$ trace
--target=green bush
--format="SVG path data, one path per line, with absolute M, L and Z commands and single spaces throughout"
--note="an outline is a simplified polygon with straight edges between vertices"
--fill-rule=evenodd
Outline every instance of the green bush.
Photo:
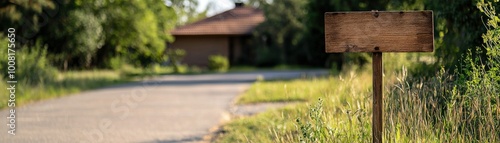
M 47 57 L 46 59 L 47 54 L 47 50 L 46 46 L 41 47 L 38 42 L 35 46 L 29 47 L 16 47 L 16 51 L 15 60 L 16 60 L 15 79 L 19 82 L 24 82 L 30 85 L 37 85 L 43 83 L 51 82 L 57 78 L 57 70 L 52 66 L 48 62 Z M 0 59 L 0 72 L 4 78 L 2 79 L 8 79 L 8 71 L 7 69 L 8 65 L 8 61 L 7 57 Z M 0 45 L 7 45 L 7 39 L 0 35 Z M 8 50 L 0 50 L 0 55 L 7 55 Z
M 42 48 L 40 48 L 34 47 L 33 49 L 29 50 L 21 51 L 18 62 L 19 63 L 18 70 L 18 75 L 21 80 L 23 80 L 29 84 L 34 85 L 38 85 L 36 84 L 51 82 L 57 79 L 57 69 L 49 64 L 47 59 L 46 57 L 47 51 L 45 46 L 42 50 Z
M 209 65 L 208 65 L 210 70 L 220 72 L 226 72 L 229 68 L 229 62 L 227 58 L 223 56 L 219 55 L 213 55 L 209 57 Z
M 166 52 L 167 58 L 171 65 L 173 66 L 175 74 L 176 73 L 184 73 L 186 71 L 185 67 L 181 64 L 181 60 L 183 59 L 186 54 L 186 51 L 182 49 L 168 49 Z
M 203 71 L 203 69 L 197 66 L 190 66 L 189 68 L 189 72 L 194 73 L 202 73 Z
M 301 136 L 299 137 L 299 141 L 302 142 L 312 143 L 315 142 L 332 142 L 334 141 L 332 137 L 332 136 L 336 136 L 332 133 L 334 133 L 334 129 L 329 126 L 325 120 L 325 113 L 323 110 L 323 102 L 321 98 L 320 98 L 316 105 L 310 107 L 308 111 L 308 116 L 305 121 L 301 121 L 301 119 L 297 117 L 296 121 L 300 129 Z
M 124 58 L 123 58 L 119 56 L 115 56 L 115 57 L 110 58 L 107 65 L 110 66 L 108 67 L 114 70 L 120 70 L 122 67 L 123 66 L 126 64 L 127 64 L 127 63 Z

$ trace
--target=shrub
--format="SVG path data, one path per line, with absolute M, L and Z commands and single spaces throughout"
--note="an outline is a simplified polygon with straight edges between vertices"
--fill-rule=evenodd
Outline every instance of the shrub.
M 333 141 L 331 137 L 334 136 L 334 129 L 329 126 L 325 120 L 325 113 L 323 110 L 323 102 L 321 98 L 320 98 L 316 105 L 309 108 L 308 115 L 309 115 L 306 120 L 307 121 L 302 121 L 298 117 L 296 121 L 300 129 L 301 136 L 299 138 L 300 142 L 331 142 Z
M 179 49 L 168 49 L 166 52 L 167 58 L 171 65 L 173 66 L 175 74 L 176 73 L 181 73 L 185 72 L 185 69 L 182 68 L 184 68 L 182 64 L 181 66 L 181 61 L 184 57 L 186 54 L 185 50 Z
M 226 72 L 229 68 L 229 62 L 227 58 L 223 56 L 219 55 L 213 55 L 209 57 L 209 65 L 208 65 L 210 70 L 220 72 Z
M 203 71 L 203 69 L 197 66 L 191 66 L 190 68 L 189 66 L 189 71 L 192 73 L 202 73 Z
M 15 75 L 18 82 L 24 82 L 30 85 L 38 85 L 38 84 L 50 82 L 56 79 L 57 74 L 57 70 L 52 66 L 48 62 L 46 57 L 47 53 L 47 49 L 46 46 L 41 47 L 38 42 L 35 46 L 29 47 L 17 48 L 15 58 L 16 56 L 16 67 L 15 71 L 16 71 Z M 0 72 L 3 76 L 6 80 L 8 75 L 7 70 L 8 58 L 0 58 Z M 6 45 L 6 38 L 0 35 L 0 45 Z M 8 50 L 0 50 L 0 55 L 7 55 Z
M 110 66 L 108 67 L 114 70 L 120 70 L 126 63 L 127 65 L 127 63 L 124 58 L 121 58 L 120 56 L 117 56 L 110 58 L 107 65 Z

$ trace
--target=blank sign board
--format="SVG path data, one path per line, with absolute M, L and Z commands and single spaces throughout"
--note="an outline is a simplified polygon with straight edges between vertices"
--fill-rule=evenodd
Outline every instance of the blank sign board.
M 434 32 L 433 21 L 433 15 L 432 11 L 402 12 L 329 12 L 325 13 L 325 35 L 326 53 L 332 53 L 355 52 L 432 52 L 434 48 L 433 39 Z

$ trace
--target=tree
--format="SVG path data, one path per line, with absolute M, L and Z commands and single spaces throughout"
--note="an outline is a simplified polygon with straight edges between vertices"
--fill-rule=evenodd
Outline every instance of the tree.
M 254 35 L 257 39 L 254 39 L 258 53 L 256 61 L 256 64 L 260 66 L 271 66 L 282 63 L 294 63 L 299 58 L 296 54 L 304 51 L 300 44 L 304 31 L 305 31 L 303 23 L 305 12 L 303 8 L 305 1 L 299 0 L 273 1 L 271 4 L 264 0 L 249 1 L 253 5 L 258 5 L 263 10 L 266 20 L 256 28 Z M 281 53 L 280 55 L 276 55 L 277 53 Z
M 97 51 L 103 44 L 103 30 L 100 21 L 91 13 L 84 10 L 74 10 L 69 12 L 67 22 L 55 32 L 59 34 L 57 34 L 57 39 L 70 39 L 63 41 L 61 40 L 58 46 L 60 46 L 62 51 L 59 57 L 61 57 L 64 63 L 63 69 L 67 70 L 69 61 L 73 59 L 77 59 L 78 65 L 82 65 L 86 68 L 90 68 L 92 61 L 92 59 Z M 51 46 L 55 48 L 55 45 Z
M 4 30 L 10 28 L 16 28 L 17 38 L 18 43 L 22 45 L 30 43 L 33 45 L 36 38 L 41 27 L 45 26 L 50 19 L 54 14 L 53 10 L 56 8 L 56 3 L 52 0 L 32 0 L 28 1 L 22 0 L 13 0 L 9 1 L 0 1 L 0 21 L 2 21 L 0 24 L 0 28 Z
M 348 1 L 332 0 L 328 1 L 322 0 L 310 0 L 306 1 L 300 0 L 273 1 L 263 0 L 250 0 L 248 4 L 260 7 L 265 12 L 266 21 L 257 28 L 255 34 L 259 55 L 261 57 L 268 57 L 261 60 L 263 61 L 281 61 L 281 63 L 306 65 L 313 66 L 330 66 L 333 61 L 339 69 L 344 62 L 359 64 L 363 64 L 368 62 L 369 58 L 367 54 L 326 54 L 324 51 L 325 44 L 324 33 L 324 12 L 347 11 L 358 11 L 362 10 L 367 11 L 376 9 L 379 10 L 384 10 L 389 0 L 376 1 L 366 0 L 358 0 Z M 283 53 L 279 56 L 276 56 L 276 53 Z
M 163 54 L 166 42 L 174 39 L 168 34 L 169 30 L 173 28 L 176 20 L 176 17 L 172 10 L 165 6 L 163 2 L 159 0 L 153 1 L 142 1 L 134 0 L 130 1 L 126 0 L 121 1 L 117 0 L 112 1 L 110 0 L 104 4 L 102 8 L 97 11 L 97 14 L 103 16 L 103 26 L 105 30 L 105 44 L 98 54 L 101 61 L 106 61 L 115 56 L 127 58 L 129 62 L 135 65 L 145 66 L 155 62 L 161 62 L 163 58 Z
M 303 42 L 307 47 L 307 55 L 305 58 L 307 63 L 312 63 L 317 66 L 337 66 L 337 69 L 340 69 L 344 63 L 361 64 L 366 64 L 369 60 L 369 55 L 365 53 L 332 54 L 325 54 L 324 51 L 325 46 L 324 27 L 324 12 L 351 11 L 362 11 L 381 10 L 385 10 L 387 4 L 389 0 L 380 0 L 376 1 L 370 0 L 349 0 L 351 1 L 333 0 L 328 1 L 322 0 L 309 0 L 305 8 L 307 12 L 306 19 L 303 24 L 306 26 L 306 35 Z
M 425 9 L 434 11 L 435 31 L 435 58 L 438 60 L 434 66 L 444 66 L 449 69 L 453 69 L 460 66 L 465 55 L 469 50 L 482 43 L 481 33 L 485 33 L 486 29 L 483 25 L 483 19 L 482 14 L 479 9 L 476 8 L 476 1 L 464 0 L 444 0 L 440 1 L 424 0 L 392 0 L 389 7 L 392 9 L 417 10 L 423 10 Z M 477 52 L 476 50 L 471 50 L 473 56 L 477 56 L 484 60 L 486 59 L 486 53 Z M 492 4 L 496 7 L 499 6 L 497 2 Z M 426 72 L 435 73 L 431 71 L 424 71 Z
M 161 62 L 164 58 L 165 43 L 174 39 L 168 32 L 174 28 L 177 21 L 177 17 L 173 8 L 165 5 L 166 1 L 162 0 L 150 0 L 146 1 L 136 0 L 33 0 L 29 1 L 4 1 L 0 2 L 0 11 L 2 23 L 1 27 L 7 28 L 12 26 L 22 33 L 18 35 L 26 37 L 25 43 L 34 43 L 41 40 L 41 44 L 48 46 L 47 50 L 50 61 L 55 65 L 59 65 L 61 69 L 74 68 L 80 69 L 95 66 L 107 67 L 108 60 L 112 57 L 119 56 L 125 58 L 134 65 L 143 66 L 156 62 Z
M 459 64 L 460 64 L 461 57 L 467 53 L 469 49 L 472 49 L 477 45 L 482 45 L 482 40 L 481 36 L 486 30 L 482 22 L 482 13 L 475 7 L 476 3 L 475 1 L 465 0 L 446 0 L 442 1 L 426 1 L 426 8 L 435 10 L 436 24 L 436 31 L 434 32 L 438 34 L 436 45 L 436 57 L 439 61 L 437 62 L 445 65 L 449 68 L 453 68 Z M 473 55 L 478 55 L 483 58 L 486 57 L 485 53 L 478 53 L 474 50 L 472 50 Z
M 197 12 L 198 0 L 166 0 L 165 2 L 169 7 L 173 8 L 178 18 L 177 25 L 182 25 L 196 21 L 202 18 L 206 17 L 206 11 L 207 11 L 209 7 L 206 8 L 205 12 L 199 13 Z

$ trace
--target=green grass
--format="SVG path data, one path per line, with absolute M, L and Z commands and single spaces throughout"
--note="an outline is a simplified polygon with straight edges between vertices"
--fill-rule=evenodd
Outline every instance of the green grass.
M 18 81 L 18 84 L 16 84 L 16 104 L 17 106 L 36 101 L 58 97 L 87 90 L 105 87 L 110 85 L 124 83 L 132 81 L 132 78 L 125 78 L 121 77 L 119 72 L 103 70 L 97 70 L 93 71 L 73 71 L 62 73 L 58 73 L 58 76 L 53 81 L 46 83 L 42 83 L 35 86 L 27 84 L 22 81 Z M 9 98 L 7 94 L 1 94 L 0 99 L 0 108 L 5 108 L 7 105 L 7 101 Z M 3 82 L 0 85 L 1 88 L 7 88 L 8 85 Z
M 250 117 L 241 117 L 223 125 L 221 134 L 217 136 L 215 142 L 253 142 L 257 143 L 282 142 L 372 142 L 371 131 L 372 106 L 371 87 L 371 71 L 356 72 L 323 78 L 301 79 L 282 81 L 260 81 L 255 84 L 236 101 L 240 104 L 250 104 L 262 102 L 305 101 L 301 103 L 290 105 L 281 109 L 270 110 Z M 500 138 L 500 96 L 497 91 L 498 85 L 493 86 L 488 80 L 481 81 L 480 86 L 474 85 L 456 85 L 452 76 L 443 71 L 437 73 L 434 77 L 424 78 L 411 78 L 406 75 L 406 71 L 403 67 L 401 74 L 395 74 L 385 77 L 384 104 L 384 142 L 498 142 Z
M 153 66 L 153 67 L 143 69 L 130 67 L 124 67 L 119 70 L 97 70 L 77 71 L 57 72 L 55 77 L 51 81 L 45 82 L 40 82 L 39 84 L 33 85 L 26 82 L 26 80 L 20 80 L 16 85 L 16 106 L 21 106 L 28 103 L 48 99 L 59 97 L 94 89 L 103 88 L 107 86 L 125 83 L 139 80 L 140 79 L 146 77 L 168 74 L 172 74 L 173 70 L 168 67 Z M 0 108 L 6 108 L 9 98 L 9 94 L 0 94 Z M 0 88 L 7 88 L 9 85 L 0 78 Z
M 313 82 L 327 82 L 326 80 L 312 79 L 294 79 L 296 80 L 284 81 L 280 80 L 270 81 L 258 81 L 252 85 L 252 87 L 246 93 L 237 100 L 237 104 L 248 104 L 264 102 L 275 102 L 296 101 L 307 101 L 314 97 L 318 97 L 320 91 L 311 89 L 307 86 L 303 86 L 304 81 Z
M 316 130 L 331 135 L 325 140 L 320 140 L 327 142 L 369 142 L 370 130 L 370 121 L 371 108 L 370 103 L 371 73 L 367 72 L 357 73 L 351 73 L 344 74 L 323 78 L 309 78 L 285 81 L 260 81 L 253 85 L 238 101 L 240 104 L 263 102 L 296 101 L 305 101 L 305 102 L 288 106 L 282 109 L 272 110 L 251 117 L 245 118 L 237 119 L 223 126 L 224 133 L 217 138 L 216 142 L 254 142 L 258 143 L 275 142 L 296 142 L 307 139 L 307 134 L 304 138 L 301 134 L 301 130 Z M 315 105 L 319 98 L 324 101 L 320 102 L 324 105 L 319 107 Z
M 325 96 L 325 94 L 330 94 L 337 93 L 337 90 L 347 90 L 345 84 L 346 80 L 352 80 L 355 78 L 355 74 L 353 73 L 349 75 L 343 75 L 343 77 L 334 77 L 332 76 L 324 78 L 307 78 L 288 80 L 282 80 L 264 81 L 260 80 L 253 84 L 251 88 L 236 100 L 238 104 L 249 104 L 263 102 L 276 102 L 299 101 L 312 101 Z M 366 80 L 370 82 L 371 77 L 364 75 Z M 340 88 L 331 88 L 337 86 Z
M 421 62 L 432 64 L 435 60 L 428 55 L 398 54 L 384 54 L 385 75 L 384 106 L 384 115 L 383 142 L 429 142 L 433 143 L 448 142 L 500 142 L 500 76 L 498 75 L 500 66 L 500 40 L 498 36 L 500 32 L 500 20 L 495 12 L 495 6 L 490 2 L 478 1 L 477 6 L 489 19 L 486 23 L 487 31 L 483 36 L 484 48 L 488 58 L 483 59 L 471 52 L 465 53 L 461 63 L 452 74 L 444 70 L 430 69 L 418 69 L 432 76 L 413 78 L 407 75 L 406 69 L 396 70 L 403 64 Z M 277 142 L 371 142 L 371 119 L 372 115 L 371 102 L 369 71 L 365 71 L 346 79 L 345 73 L 337 77 L 314 79 L 304 79 L 288 81 L 270 81 L 258 82 L 237 101 L 241 103 L 249 103 L 302 100 L 306 102 L 289 106 L 282 109 L 272 110 L 253 116 L 234 120 L 224 125 L 222 133 L 217 136 L 215 142 L 254 142 L 258 143 Z M 477 53 L 485 52 L 480 48 L 476 47 Z M 316 103 L 312 102 L 316 98 L 323 99 Z M 392 70 L 400 74 L 391 74 Z M 409 66 L 413 67 L 428 67 L 426 66 Z M 295 89 L 288 89 L 291 85 Z

